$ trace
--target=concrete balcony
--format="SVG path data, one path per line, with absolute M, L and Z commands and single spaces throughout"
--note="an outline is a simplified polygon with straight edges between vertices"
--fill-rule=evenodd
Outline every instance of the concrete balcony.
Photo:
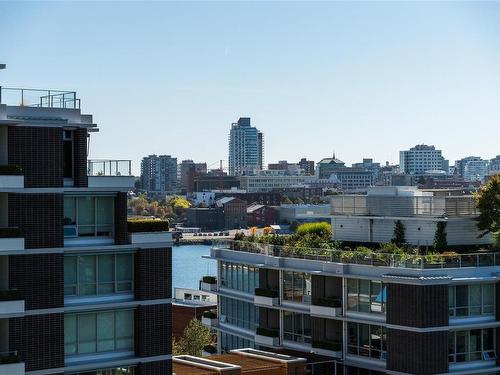
M 255 335 L 254 340 L 256 344 L 268 347 L 278 347 L 280 343 L 280 340 L 278 335 L 276 332 L 276 336 L 267 335 L 271 333 L 271 332 L 264 334 L 258 329 L 256 334 Z
M 132 176 L 88 176 L 88 188 L 115 188 L 121 190 L 127 189 L 132 189 L 134 186 L 135 178 Z
M 278 292 L 274 290 L 263 288 L 256 288 L 255 291 L 254 304 L 256 305 L 268 307 L 275 307 L 280 305 Z
M 21 314 L 25 312 L 25 301 L 21 297 L 20 293 L 15 290 L 8 290 L 4 291 L 0 291 L 0 316 L 3 315 Z
M 0 256 L 4 250 L 5 252 L 10 251 L 15 251 L 24 250 L 25 248 L 25 243 L 24 238 L 20 237 L 10 237 L 4 238 L 0 237 Z
M 24 188 L 24 176 L 22 175 L 8 175 L 2 174 L 0 171 L 0 190 L 3 189 L 17 189 Z
M 172 232 L 160 231 L 162 232 L 137 232 L 128 234 L 130 243 L 133 244 L 139 244 L 160 243 L 166 243 L 171 244 L 172 240 Z
M 217 279 L 213 276 L 203 276 L 202 280 L 200 280 L 200 290 L 203 291 L 212 293 L 217 292 L 218 289 L 217 284 Z
M 311 351 L 313 353 L 329 357 L 342 358 L 343 353 L 342 350 L 342 345 L 340 341 L 328 340 L 322 340 L 320 341 L 313 341 Z
M 339 317 L 342 316 L 342 308 L 340 307 L 334 307 L 315 305 L 311 305 L 310 308 L 310 315 L 325 318 Z
M 312 347 L 312 351 L 315 355 L 316 354 L 328 357 L 339 358 L 339 359 L 342 358 L 342 351 L 335 351 L 319 348 Z
M 0 375 L 25 375 L 25 363 L 20 361 L 20 357 L 18 356 L 17 352 L 0 352 Z

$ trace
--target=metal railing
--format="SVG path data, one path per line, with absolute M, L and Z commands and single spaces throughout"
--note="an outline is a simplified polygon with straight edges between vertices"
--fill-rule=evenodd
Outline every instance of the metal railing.
M 331 198 L 332 214 L 337 215 L 355 215 L 378 216 L 389 216 L 412 217 L 418 216 L 437 217 L 450 217 L 473 216 L 479 214 L 475 201 L 473 196 L 418 196 L 414 197 L 392 196 L 360 196 L 347 195 L 343 196 L 335 196 Z
M 91 160 L 88 160 L 88 176 L 131 176 L 131 160 L 110 160 L 95 159 Z
M 0 104 L 5 104 L 15 106 L 37 107 L 50 108 L 59 108 L 80 109 L 80 100 L 76 95 L 76 91 L 63 91 L 59 90 L 37 89 L 14 88 L 2 87 L 0 85 Z
M 427 269 L 446 268 L 485 267 L 500 266 L 500 253 L 489 252 L 479 253 L 462 254 L 450 253 L 426 255 L 400 254 L 381 253 L 377 252 L 370 253 L 333 249 L 323 249 L 289 246 L 281 246 L 254 242 L 214 239 L 212 248 L 217 249 L 224 249 L 277 257 L 283 257 L 336 263 L 353 264 L 397 268 Z

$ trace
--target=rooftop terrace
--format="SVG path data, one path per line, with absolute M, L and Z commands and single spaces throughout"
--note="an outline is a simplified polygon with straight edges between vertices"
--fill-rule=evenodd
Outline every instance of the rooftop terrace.
M 0 86 L 0 104 L 4 104 L 12 106 L 38 107 L 43 108 L 49 108 L 80 109 L 80 100 L 75 91 L 67 91 L 43 89 L 15 88 L 4 87 Z
M 243 241 L 225 240 L 221 239 L 213 241 L 213 249 L 229 250 L 232 251 L 259 254 L 268 256 L 301 259 L 344 264 L 349 264 L 366 265 L 378 267 L 421 269 L 462 268 L 500 266 L 500 252 L 482 252 L 461 254 L 449 253 L 426 255 L 400 254 L 394 254 L 375 252 L 371 253 L 333 249 L 323 249 L 288 246 L 280 246 L 262 243 Z

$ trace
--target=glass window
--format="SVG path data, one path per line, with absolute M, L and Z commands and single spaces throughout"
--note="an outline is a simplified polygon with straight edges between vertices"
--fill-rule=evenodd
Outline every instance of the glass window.
M 382 282 L 378 281 L 355 279 L 347 279 L 347 290 L 348 298 L 347 309 L 350 311 L 355 311 L 369 313 L 385 313 L 386 301 L 386 287 Z
M 72 314 L 66 314 L 64 320 L 65 355 L 69 356 L 102 352 L 133 350 L 134 346 L 134 314 L 133 310 L 118 310 L 116 311 L 107 311 L 94 313 Z
M 449 333 L 449 362 L 462 362 L 486 360 L 492 360 L 496 358 L 495 345 L 495 339 L 494 341 L 495 332 L 495 328 L 489 328 L 487 329 L 476 329 L 468 331 L 453 331 Z
M 381 326 L 348 322 L 348 353 L 356 355 L 369 357 L 377 359 L 386 359 L 386 328 Z
M 288 340 L 307 344 L 311 342 L 311 331 L 310 316 L 306 314 L 297 313 L 293 312 L 285 311 L 283 315 L 284 325 L 284 336 L 285 340 Z
M 221 316 L 224 316 L 226 323 L 242 328 L 254 330 L 258 326 L 259 320 L 259 308 L 248 302 L 240 301 L 230 298 L 220 296 Z
M 133 289 L 133 265 L 134 255 L 130 253 L 112 254 L 69 256 L 64 256 L 64 288 L 65 296 L 74 296 L 107 295 L 117 293 L 131 292 Z
M 449 310 L 449 315 L 452 317 L 459 317 L 485 315 L 493 315 L 495 312 L 495 284 L 489 283 L 487 284 L 457 285 L 449 287 L 449 296 L 448 300 Z
M 286 300 L 298 303 L 310 303 L 311 291 L 311 275 L 307 273 L 283 271 L 283 299 Z
M 65 237 L 73 237 L 77 236 L 81 237 L 96 236 L 100 236 L 111 237 L 113 233 L 114 219 L 114 197 L 97 197 L 89 196 L 85 197 L 64 197 L 64 215 Z

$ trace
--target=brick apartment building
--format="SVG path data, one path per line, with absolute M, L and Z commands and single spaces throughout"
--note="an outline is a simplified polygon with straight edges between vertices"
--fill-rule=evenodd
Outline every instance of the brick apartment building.
M 48 374 L 165 375 L 171 372 L 171 238 L 168 232 L 129 234 L 127 230 L 127 191 L 133 187 L 129 161 L 87 161 L 88 136 L 99 130 L 90 115 L 81 113 L 79 100 L 74 92 L 38 92 L 0 88 L 0 171 L 0 375 Z M 31 106 L 25 101 L 28 93 L 38 95 L 37 106 Z M 24 96 L 23 105 L 16 98 L 11 106 L 4 102 L 14 95 Z

